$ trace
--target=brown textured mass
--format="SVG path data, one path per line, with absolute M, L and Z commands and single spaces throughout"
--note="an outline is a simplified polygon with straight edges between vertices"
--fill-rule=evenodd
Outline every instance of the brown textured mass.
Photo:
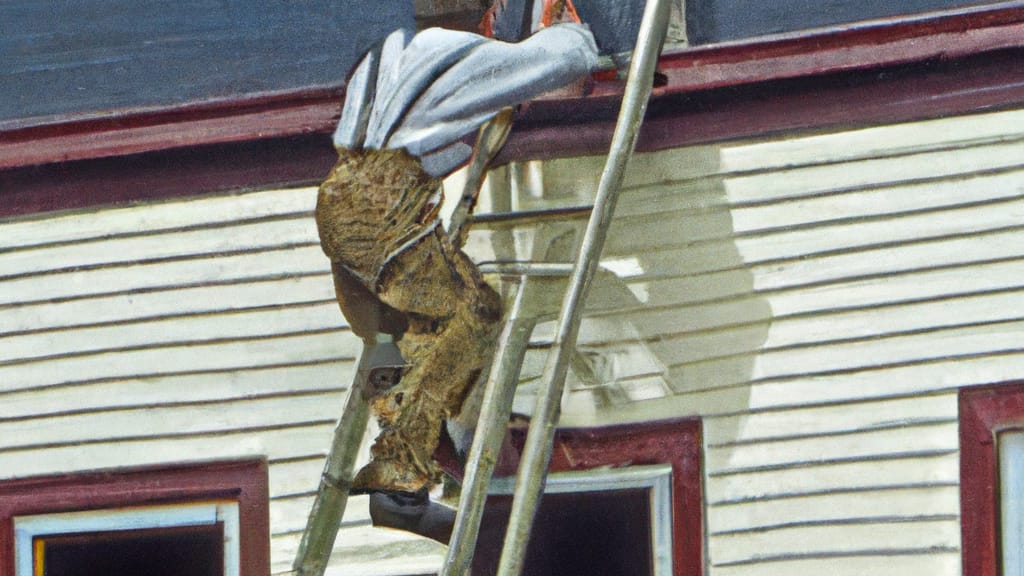
M 371 450 L 373 460 L 355 476 L 353 493 L 380 491 L 416 492 L 439 481 L 441 472 L 432 456 L 439 440 L 443 421 L 459 413 L 466 397 L 490 359 L 502 309 L 498 295 L 485 283 L 473 262 L 452 244 L 436 219 L 441 182 L 425 173 L 417 160 L 403 151 L 361 151 L 340 149 L 338 162 L 319 189 L 316 216 L 322 247 L 332 262 L 339 305 L 357 335 L 370 340 L 377 332 L 394 334 L 407 365 L 399 384 L 369 400 L 382 430 Z

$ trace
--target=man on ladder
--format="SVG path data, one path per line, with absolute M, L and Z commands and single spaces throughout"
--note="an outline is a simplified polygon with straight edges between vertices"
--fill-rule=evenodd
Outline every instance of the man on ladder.
M 299 575 L 322 575 L 348 491 L 404 495 L 421 504 L 427 489 L 439 479 L 440 471 L 433 459 L 443 422 L 455 415 L 488 362 L 501 315 L 497 296 L 483 281 L 474 265 L 437 223 L 439 179 L 466 161 L 473 151 L 460 139 L 506 107 L 585 78 L 597 67 L 597 48 L 586 26 L 571 23 L 543 29 L 519 44 L 507 44 L 460 32 L 429 29 L 409 40 L 398 30 L 365 56 L 349 79 L 344 110 L 334 140 L 340 159 L 318 194 L 317 221 L 323 248 L 332 263 L 339 302 L 354 331 L 368 344 L 359 378 L 353 388 L 294 567 Z M 350 428 L 358 427 L 360 395 L 367 395 L 382 429 L 372 450 L 373 460 L 349 482 L 343 458 L 335 460 L 333 452 L 352 443 Z M 635 143 L 635 129 L 644 107 L 633 105 L 633 117 L 613 169 L 603 176 L 599 199 L 612 189 L 607 211 L 594 207 L 601 220 L 609 220 L 622 171 Z M 590 253 L 578 262 L 563 311 L 572 317 L 594 271 L 604 232 L 595 243 L 583 238 Z M 545 0 L 540 15 L 542 24 L 576 18 L 569 0 Z M 501 143 L 499 137 L 490 150 L 473 154 L 474 164 L 487 163 Z M 498 1 L 489 25 L 498 27 L 504 2 Z M 575 331 L 570 329 L 566 349 L 573 346 Z M 652 68 L 644 73 L 648 93 Z M 548 387 L 559 394 L 561 384 Z

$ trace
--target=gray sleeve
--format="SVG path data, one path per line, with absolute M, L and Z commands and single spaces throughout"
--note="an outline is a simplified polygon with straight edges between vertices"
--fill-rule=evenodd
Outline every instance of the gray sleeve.
M 335 145 L 340 147 L 403 148 L 424 160 L 424 167 L 433 175 L 444 175 L 469 158 L 469 147 L 456 145 L 460 138 L 476 129 L 503 108 L 521 103 L 585 77 L 597 64 L 597 48 L 586 25 L 564 24 L 544 29 L 518 44 L 490 40 L 474 34 L 434 28 L 421 32 L 406 44 L 406 36 L 400 32 L 392 33 L 379 50 L 368 53 L 350 78 L 346 101 L 335 137 Z

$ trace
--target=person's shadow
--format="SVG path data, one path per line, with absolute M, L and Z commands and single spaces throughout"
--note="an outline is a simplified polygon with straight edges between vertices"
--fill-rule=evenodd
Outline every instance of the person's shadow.
M 750 382 L 756 355 L 767 338 L 772 316 L 770 304 L 755 292 L 753 278 L 737 247 L 725 186 L 718 173 L 719 153 L 715 147 L 695 147 L 633 156 L 617 207 L 615 218 L 601 258 L 601 269 L 591 288 L 564 399 L 561 426 L 580 426 L 743 412 L 748 409 Z M 492 210 L 535 211 L 591 204 L 596 192 L 604 160 L 603 156 L 560 160 L 509 167 L 509 202 L 503 206 L 498 190 L 491 200 Z M 586 213 L 537 221 L 512 228 L 493 228 L 477 231 L 478 242 L 488 238 L 495 259 L 571 261 L 586 223 Z M 533 405 L 536 382 L 545 362 L 546 344 L 554 335 L 554 320 L 538 324 L 523 371 L 514 411 L 528 414 Z M 716 425 L 714 443 L 727 445 L 736 439 L 736 430 Z M 563 292 L 551 294 L 556 310 Z

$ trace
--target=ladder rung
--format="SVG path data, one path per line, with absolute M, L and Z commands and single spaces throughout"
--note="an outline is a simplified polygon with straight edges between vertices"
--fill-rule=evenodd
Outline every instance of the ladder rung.
M 554 277 L 565 277 L 572 274 L 575 264 L 571 263 L 515 261 L 495 261 L 482 263 L 477 266 L 483 274 L 496 274 L 504 276 L 531 276 Z

